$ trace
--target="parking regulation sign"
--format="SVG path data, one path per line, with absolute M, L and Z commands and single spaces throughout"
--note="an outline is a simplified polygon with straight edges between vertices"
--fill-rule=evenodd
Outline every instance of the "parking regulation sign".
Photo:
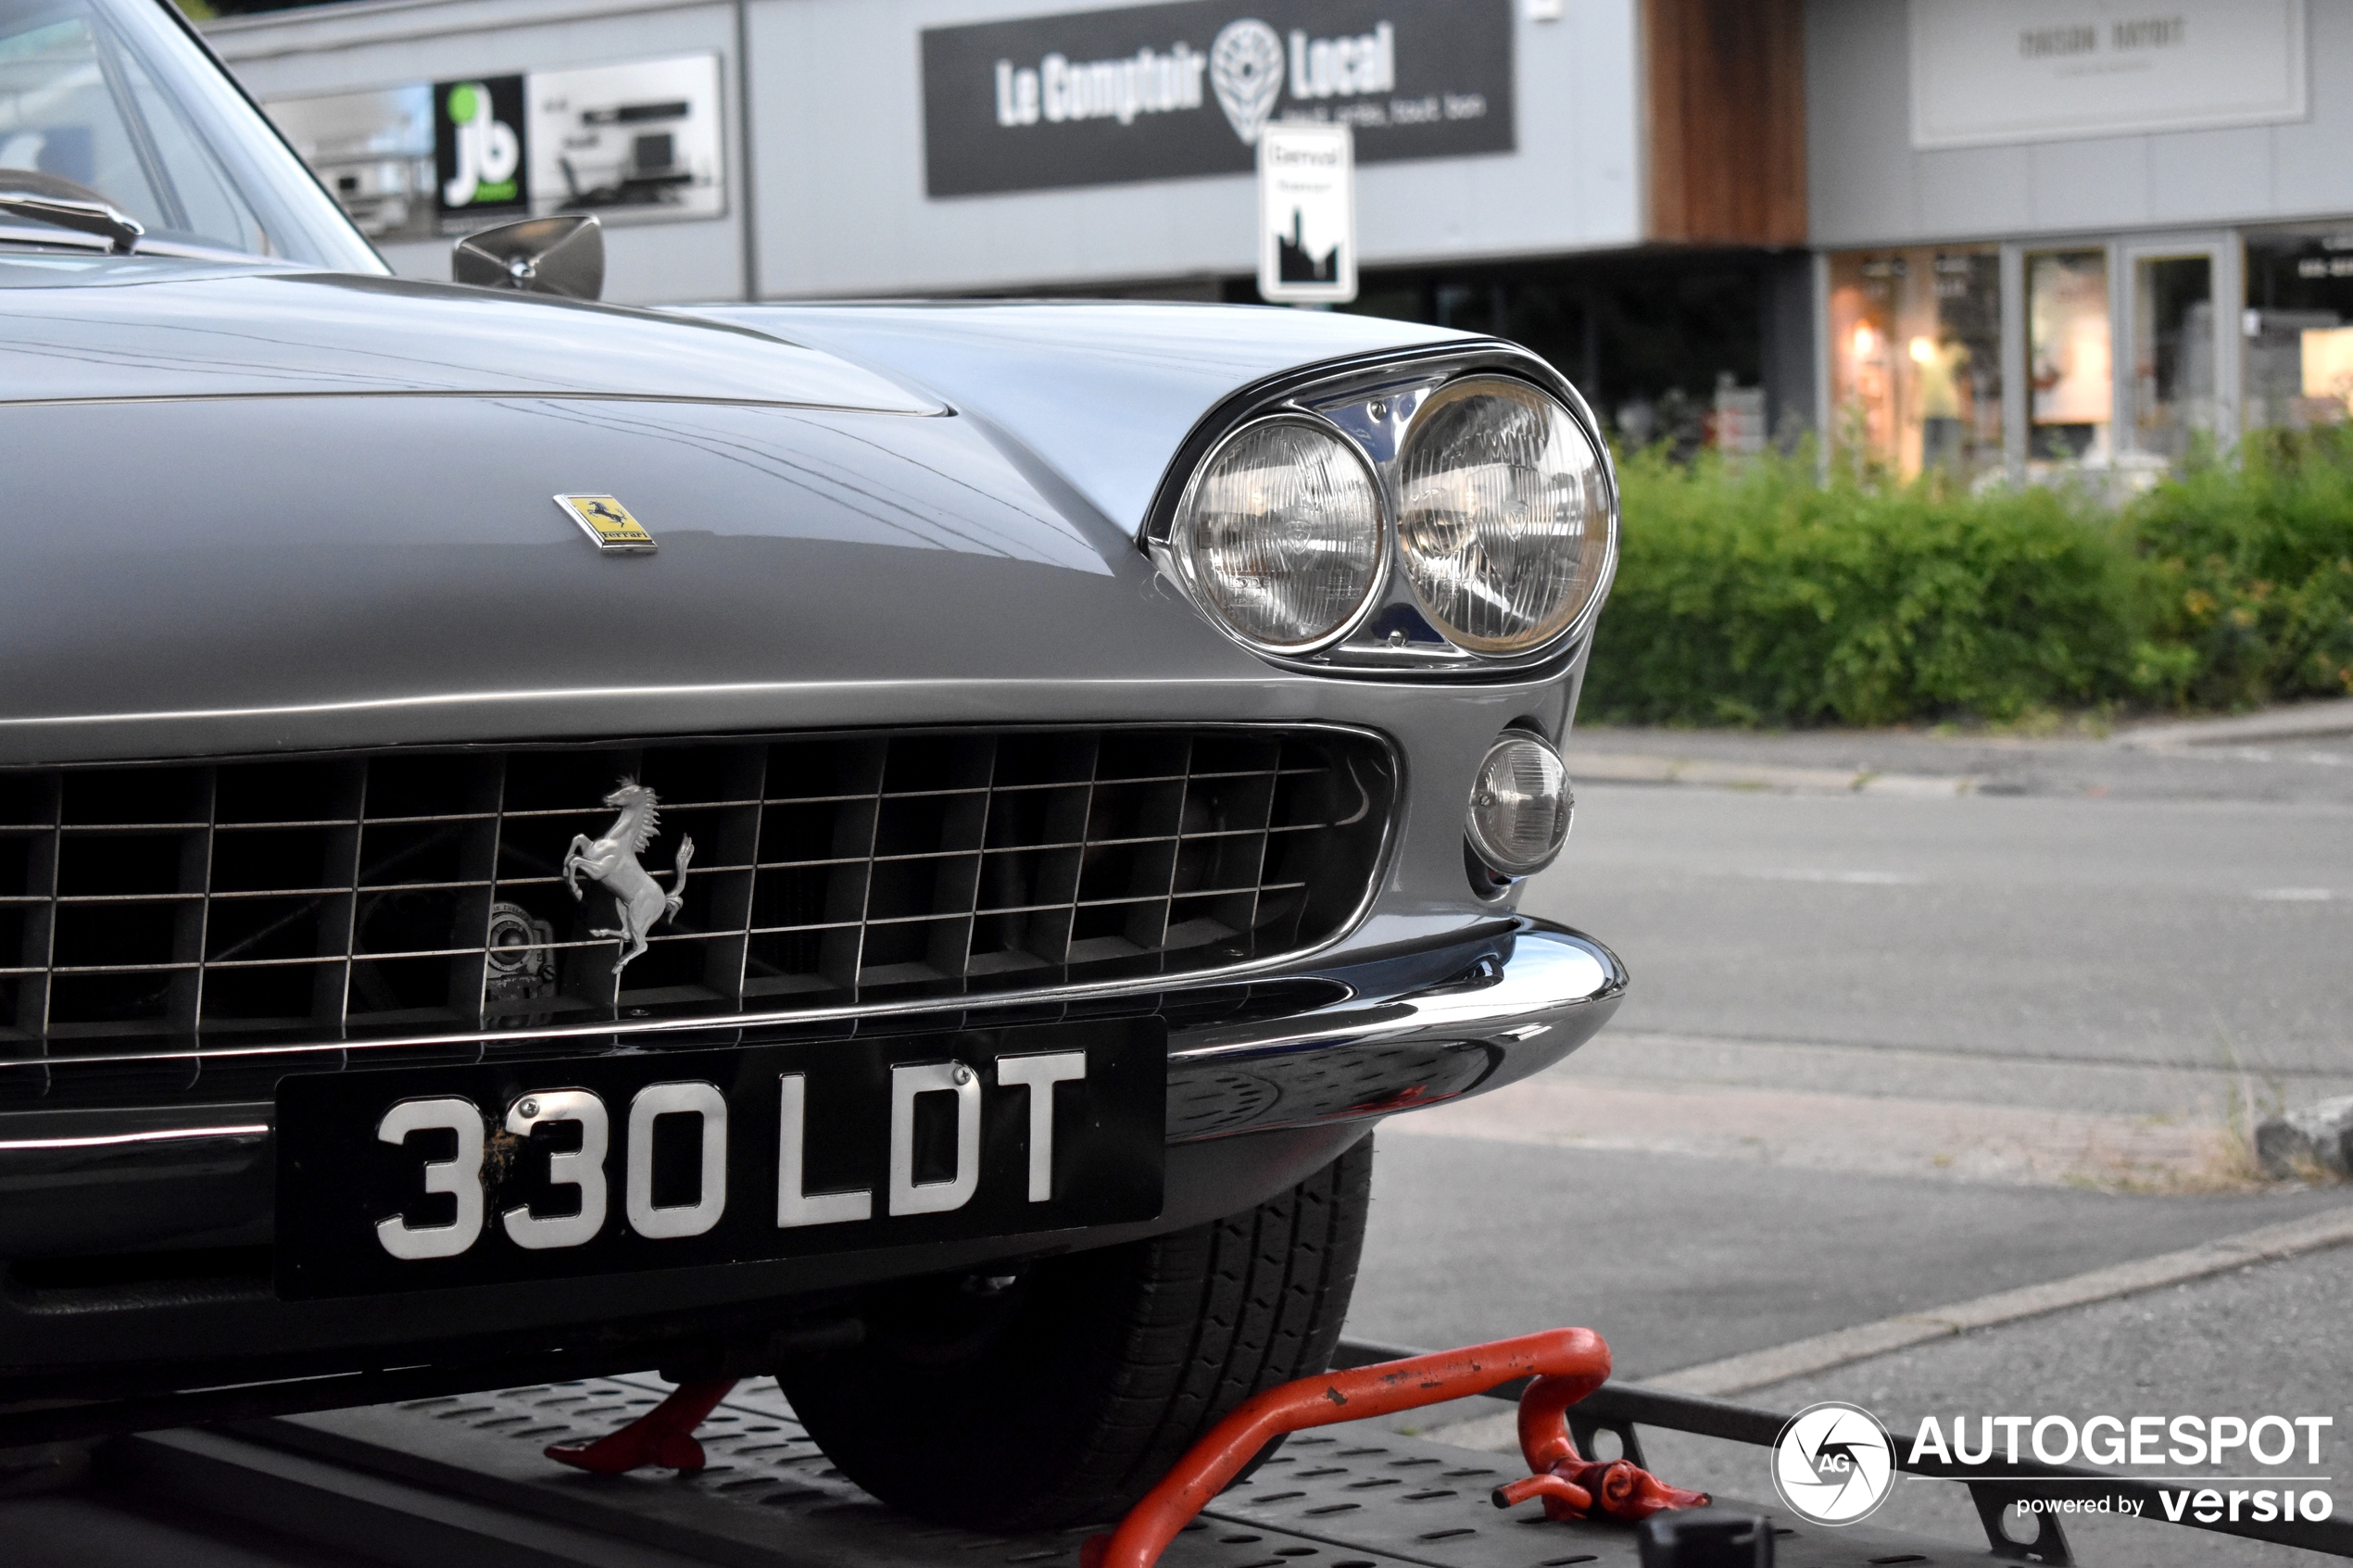
M 1348 124 L 1276 121 L 1265 124 L 1257 138 L 1260 221 L 1258 286 L 1262 298 L 1277 303 L 1347 303 L 1357 295 L 1353 132 Z

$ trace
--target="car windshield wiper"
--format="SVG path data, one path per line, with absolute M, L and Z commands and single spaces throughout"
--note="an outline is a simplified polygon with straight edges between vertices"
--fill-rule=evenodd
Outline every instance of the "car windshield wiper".
M 132 254 L 145 231 L 140 222 L 108 204 L 18 190 L 0 189 L 0 212 L 34 219 L 61 228 L 96 235 L 109 241 L 115 254 Z

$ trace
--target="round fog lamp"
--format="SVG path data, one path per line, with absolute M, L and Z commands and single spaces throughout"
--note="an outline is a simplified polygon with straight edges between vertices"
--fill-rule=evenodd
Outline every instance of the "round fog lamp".
M 1466 817 L 1466 834 L 1475 855 L 1490 869 L 1504 878 L 1522 878 L 1548 866 L 1561 851 L 1569 830 L 1574 803 L 1565 765 L 1557 750 L 1541 737 L 1521 732 L 1508 732 L 1490 748 L 1477 774 Z

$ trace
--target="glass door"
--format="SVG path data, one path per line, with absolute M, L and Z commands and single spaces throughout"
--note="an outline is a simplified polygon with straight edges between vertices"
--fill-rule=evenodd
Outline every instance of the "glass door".
M 2200 245 L 2158 251 L 2137 251 L 2130 257 L 2128 314 L 2132 358 L 2130 380 L 2121 391 L 2134 450 L 2171 461 L 2180 459 L 2200 444 L 2220 439 L 2227 423 L 2221 406 L 2221 325 L 2216 304 L 2220 260 L 2215 247 Z

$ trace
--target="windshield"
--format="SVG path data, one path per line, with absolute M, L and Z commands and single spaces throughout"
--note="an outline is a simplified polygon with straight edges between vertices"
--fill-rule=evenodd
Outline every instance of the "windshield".
M 272 258 L 339 270 L 383 273 L 385 267 L 252 106 L 156 0 L 0 0 L 0 249 L 51 248 L 80 250 L 120 248 L 115 238 L 77 228 L 70 207 L 41 207 L 41 201 L 104 205 L 133 220 L 145 232 L 128 243 L 140 254 Z

